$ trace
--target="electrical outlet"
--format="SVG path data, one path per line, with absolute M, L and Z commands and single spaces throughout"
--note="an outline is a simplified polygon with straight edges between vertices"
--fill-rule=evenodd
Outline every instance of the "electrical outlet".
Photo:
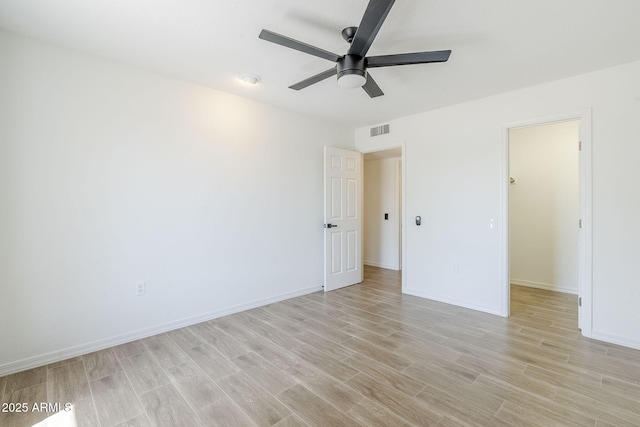
M 140 282 L 136 283 L 136 296 L 142 296 L 146 294 L 146 282 Z
M 459 273 L 459 264 L 455 263 L 454 262 L 452 269 L 453 273 Z

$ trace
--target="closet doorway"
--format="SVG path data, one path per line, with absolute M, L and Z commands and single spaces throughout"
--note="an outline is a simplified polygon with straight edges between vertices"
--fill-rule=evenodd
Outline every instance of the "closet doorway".
M 505 126 L 505 181 L 503 205 L 505 216 L 503 232 L 505 246 L 505 313 L 510 313 L 511 284 L 530 289 L 535 288 L 570 295 L 577 306 L 578 315 L 575 323 L 585 336 L 591 335 L 591 132 L 590 110 L 580 113 L 513 124 Z

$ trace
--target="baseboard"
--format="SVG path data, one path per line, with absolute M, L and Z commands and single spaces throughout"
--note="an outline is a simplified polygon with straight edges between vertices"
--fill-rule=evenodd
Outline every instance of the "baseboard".
M 501 312 L 500 307 L 488 307 L 444 296 L 436 295 L 419 290 L 409 288 L 402 291 L 403 293 L 440 302 L 477 311 L 499 316 L 504 317 Z
M 577 295 L 578 293 L 577 289 L 574 289 L 556 286 L 551 284 L 530 281 L 512 278 L 510 280 L 510 284 L 516 285 L 534 288 L 552 291 L 570 294 Z
M 592 333 L 590 338 L 597 340 L 619 345 L 622 346 L 640 350 L 640 340 L 633 338 L 618 335 L 614 334 L 604 331 L 593 329 Z
M 174 321 L 116 336 L 91 342 L 44 354 L 0 365 L 0 377 L 14 373 L 46 365 L 133 341 L 210 320 L 269 304 L 323 290 L 323 286 L 313 286 L 277 295 L 272 297 L 256 300 L 222 309 Z
M 381 268 L 394 270 L 399 271 L 400 269 L 398 265 L 387 264 L 383 263 L 379 263 L 377 262 L 364 260 L 363 263 L 365 265 Z

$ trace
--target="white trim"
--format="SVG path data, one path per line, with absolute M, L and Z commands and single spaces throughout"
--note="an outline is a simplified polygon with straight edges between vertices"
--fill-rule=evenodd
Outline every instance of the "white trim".
M 591 330 L 592 334 L 590 338 L 623 346 L 640 350 L 640 340 L 606 332 L 607 331 Z
M 253 301 L 187 318 L 107 338 L 28 358 L 0 365 L 0 377 L 14 373 L 60 361 L 129 342 L 203 322 L 265 305 L 316 292 L 322 291 L 323 287 L 319 286 L 313 286 L 281 294 L 271 297 Z
M 501 159 L 502 164 L 500 177 L 501 179 L 500 196 L 499 198 L 501 207 L 500 212 L 501 218 L 499 222 L 499 238 L 502 248 L 500 256 L 500 264 L 501 280 L 503 284 L 501 292 L 501 307 L 499 315 L 503 317 L 510 317 L 510 268 L 509 231 L 509 147 L 509 125 L 503 125 L 501 136 L 503 140 L 502 158 Z
M 579 323 L 583 335 L 591 338 L 593 326 L 592 320 L 593 314 L 593 280 L 592 257 L 593 253 L 592 240 L 592 196 L 593 192 L 592 181 L 592 111 L 589 109 L 582 112 L 579 131 L 582 148 L 579 159 L 580 205 L 580 213 L 582 221 L 582 228 L 579 234 L 579 259 L 578 286 L 579 294 L 582 298 L 582 307 L 579 311 L 580 316 Z
M 396 222 L 397 227 L 396 232 L 399 244 L 398 247 L 398 252 L 396 262 L 397 266 L 397 270 L 401 271 L 403 250 L 402 246 L 403 240 L 402 234 L 403 224 L 403 215 L 402 202 L 403 198 L 402 193 L 402 157 L 395 159 L 396 172 L 395 175 L 396 182 L 395 189 L 396 200 L 395 201 L 395 208 L 397 209 Z M 402 154 L 402 147 L 401 149 L 401 156 Z
M 430 293 L 415 289 L 406 289 L 402 291 L 407 294 L 435 301 L 452 305 L 469 309 L 486 313 L 501 316 L 501 307 L 490 307 L 482 305 L 473 304 L 469 304 L 467 300 L 461 300 L 457 299 Z
M 556 285 L 545 283 L 524 280 L 511 278 L 509 282 L 513 285 L 516 285 L 545 290 L 569 294 L 578 295 L 578 291 L 579 290 L 565 287 L 560 287 Z
M 501 312 L 509 314 L 509 286 L 510 282 L 509 265 L 509 213 L 508 209 L 509 195 L 509 129 L 529 126 L 549 124 L 572 120 L 579 120 L 579 138 L 582 143 L 582 149 L 579 155 L 579 169 L 580 217 L 582 221 L 582 228 L 579 234 L 578 267 L 578 293 L 582 298 L 582 306 L 579 310 L 579 324 L 582 334 L 586 337 L 592 337 L 592 320 L 593 314 L 592 291 L 592 158 L 592 110 L 588 108 L 584 110 L 564 113 L 504 124 L 501 130 L 503 143 L 501 177 L 502 181 L 501 190 L 501 211 L 503 218 L 500 231 L 502 244 L 501 255 L 501 267 L 503 284 Z
M 401 287 L 402 293 L 407 293 L 407 267 L 406 263 L 407 257 L 407 211 L 406 207 L 407 199 L 406 182 L 407 184 L 406 175 L 406 161 L 407 157 L 406 153 L 407 149 L 406 139 L 401 142 L 401 201 L 402 209 L 401 216 L 402 214 L 401 223 L 401 268 L 402 272 L 401 279 Z
M 396 263 L 395 265 L 391 264 L 379 263 L 377 262 L 364 260 L 363 263 L 365 265 L 381 268 L 394 270 L 399 271 L 400 269 L 398 265 Z

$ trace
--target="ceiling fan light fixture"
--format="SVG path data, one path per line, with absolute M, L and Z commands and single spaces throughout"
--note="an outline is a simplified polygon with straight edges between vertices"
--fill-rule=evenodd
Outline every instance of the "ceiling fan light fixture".
M 350 55 L 348 54 L 338 59 L 336 68 L 337 72 L 338 85 L 347 88 L 356 88 L 361 87 L 367 82 L 366 63 L 364 58 L 356 55 Z
M 345 88 L 358 88 L 363 86 L 366 82 L 366 73 L 361 70 L 346 70 L 338 76 L 338 85 Z

